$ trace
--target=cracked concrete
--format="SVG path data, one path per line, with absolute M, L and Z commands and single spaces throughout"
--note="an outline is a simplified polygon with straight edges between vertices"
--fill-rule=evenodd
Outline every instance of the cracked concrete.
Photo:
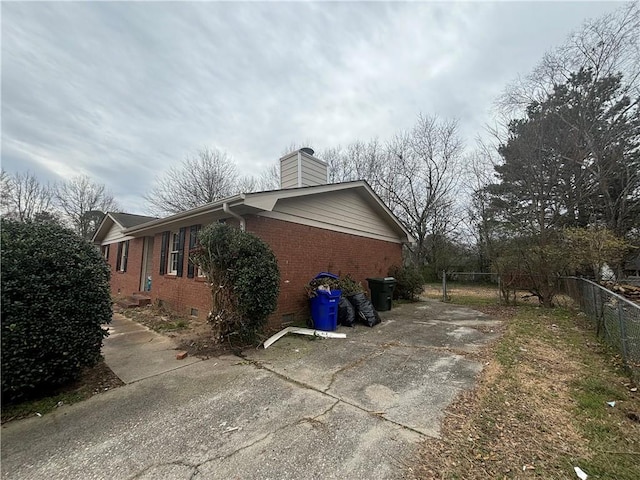
M 181 360 L 176 360 L 177 347 L 173 340 L 129 319 L 118 313 L 114 313 L 112 320 L 108 327 L 109 335 L 104 341 L 102 352 L 106 363 L 117 376 L 125 383 L 131 383 L 183 367 L 201 361 L 201 359 L 194 357 L 188 357 Z
M 498 324 L 478 312 L 435 302 L 402 306 L 382 315 L 384 323 L 372 329 L 362 326 L 340 329 L 347 333 L 347 340 L 319 340 L 296 336 L 286 336 L 268 349 L 245 351 L 242 359 L 232 356 L 216 358 L 143 379 L 75 405 L 64 406 L 47 415 L 10 423 L 2 428 L 2 479 L 156 479 L 223 479 L 402 478 L 418 442 L 425 436 L 437 436 L 444 409 L 462 389 L 471 387 L 481 365 L 473 361 L 473 353 L 495 336 L 489 331 Z

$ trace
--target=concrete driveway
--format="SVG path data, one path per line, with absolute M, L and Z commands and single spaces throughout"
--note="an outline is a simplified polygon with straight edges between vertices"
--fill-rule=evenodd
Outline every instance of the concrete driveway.
M 444 409 L 462 389 L 470 388 L 482 365 L 467 357 L 496 335 L 490 332 L 498 324 L 479 312 L 435 302 L 403 305 L 383 315 L 383 323 L 372 329 L 362 326 L 340 329 L 347 334 L 347 340 L 318 340 L 297 336 L 286 336 L 267 350 L 248 350 L 242 358 L 233 356 L 210 359 L 139 380 L 76 405 L 61 407 L 50 414 L 11 423 L 2 429 L 2 477 L 8 479 L 124 479 L 222 479 L 403 478 L 414 459 L 415 446 L 426 436 L 437 436 Z
M 180 360 L 176 359 L 177 346 L 171 338 L 157 333 L 142 325 L 125 317 L 119 313 L 114 313 L 112 320 L 108 327 L 109 335 L 104 341 L 102 351 L 106 363 L 117 376 L 125 383 L 132 383 L 195 363 L 201 360 L 195 357 L 188 357 Z

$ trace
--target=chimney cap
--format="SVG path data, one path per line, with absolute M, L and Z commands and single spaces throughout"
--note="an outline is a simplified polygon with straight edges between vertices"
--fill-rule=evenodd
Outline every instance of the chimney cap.
M 315 152 L 314 151 L 312 148 L 308 147 L 302 147 L 304 148 L 300 148 L 300 151 L 312 156 L 313 156 Z

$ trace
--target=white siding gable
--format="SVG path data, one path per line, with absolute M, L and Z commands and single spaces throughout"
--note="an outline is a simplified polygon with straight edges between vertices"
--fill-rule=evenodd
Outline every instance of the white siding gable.
M 356 192 L 352 190 L 344 190 L 300 197 L 279 199 L 271 212 L 263 212 L 258 215 L 331 230 L 383 240 L 401 243 L 397 231 L 388 223 Z
M 100 245 L 105 245 L 132 239 L 135 237 L 129 236 L 125 236 L 122 232 L 122 228 L 118 224 L 114 222 L 102 241 Z

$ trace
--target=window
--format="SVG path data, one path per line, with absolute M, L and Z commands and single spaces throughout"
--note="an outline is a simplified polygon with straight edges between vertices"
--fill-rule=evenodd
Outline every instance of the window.
M 179 265 L 180 241 L 180 236 L 178 232 L 172 232 L 171 235 L 170 247 L 169 262 L 168 274 L 177 274 Z
M 107 261 L 109 260 L 109 245 L 105 245 L 103 246 L 102 247 L 102 254 L 103 258 Z
M 195 265 L 192 260 L 192 255 L 198 244 L 198 236 L 201 226 L 199 225 L 192 225 L 189 230 L 189 257 L 187 277 L 194 278 L 194 276 L 198 278 L 203 278 L 205 277 L 204 273 L 199 266 Z
M 116 260 L 116 271 L 122 272 L 126 272 L 127 268 L 127 264 L 129 244 L 129 240 L 118 243 L 118 250 Z
M 170 274 L 179 277 L 183 276 L 184 250 L 184 246 L 186 227 L 183 227 L 177 232 L 166 231 L 162 233 L 162 241 L 160 253 L 160 275 Z

